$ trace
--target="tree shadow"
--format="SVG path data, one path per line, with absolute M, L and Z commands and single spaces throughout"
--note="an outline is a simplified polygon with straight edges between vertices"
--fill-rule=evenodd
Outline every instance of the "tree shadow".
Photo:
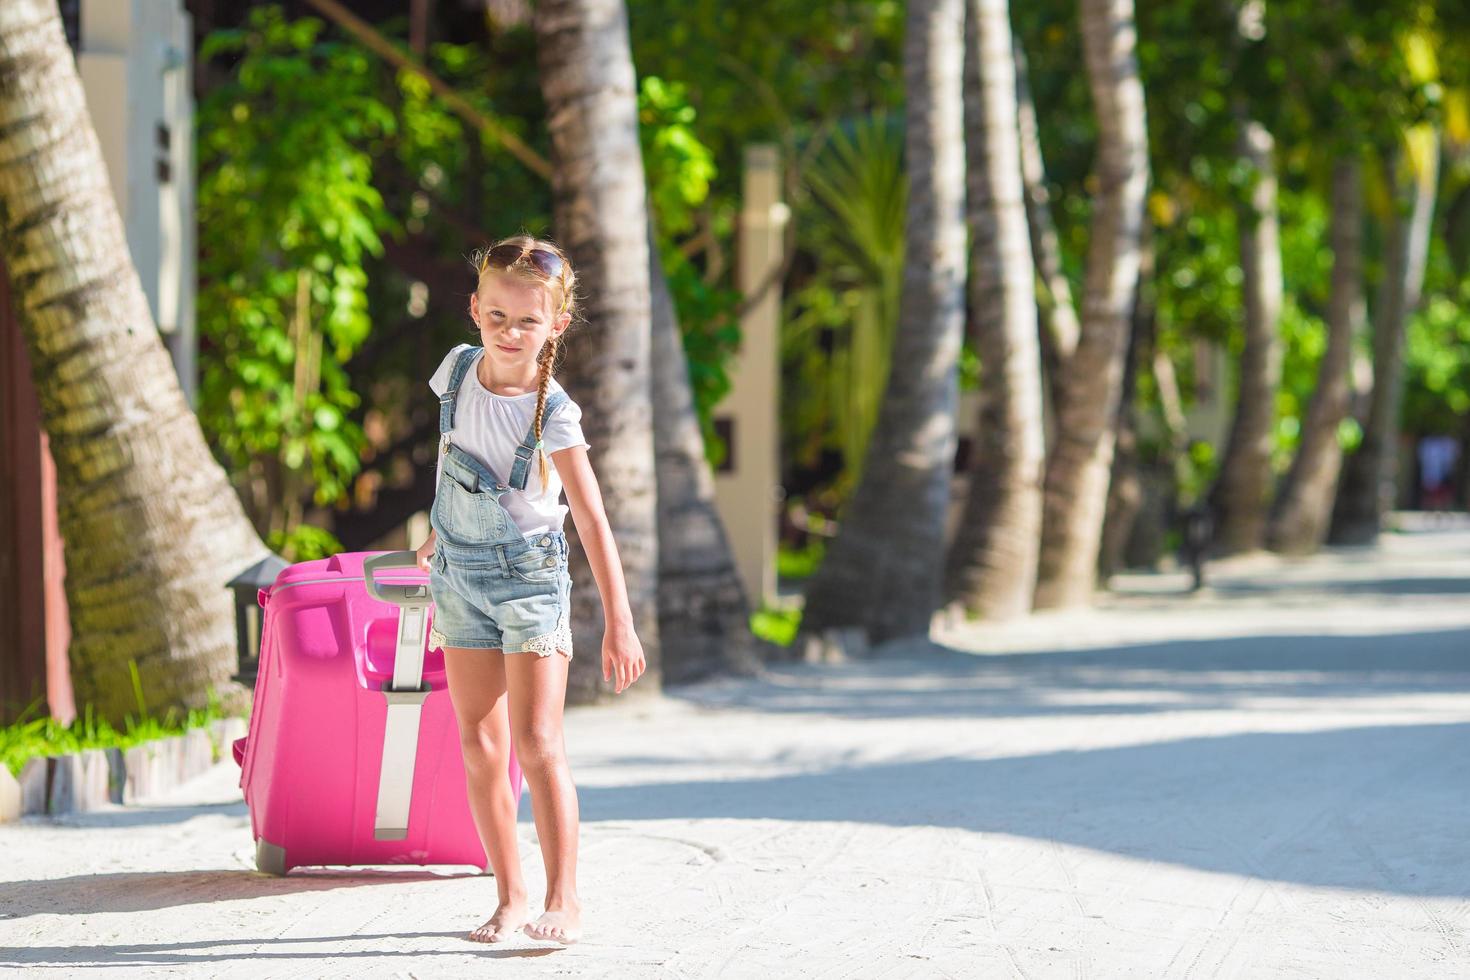
M 671 692 L 692 704 L 849 720 L 975 719 L 977 727 L 961 746 L 935 746 L 939 757 L 871 764 L 867 745 L 855 744 L 839 764 L 818 772 L 759 779 L 705 780 L 579 789 L 583 819 L 756 819 L 865 822 L 901 826 L 935 825 L 1046 840 L 1207 870 L 1334 887 L 1470 897 L 1470 840 L 1462 833 L 1462 814 L 1470 809 L 1470 728 L 1457 710 L 1450 722 L 1217 735 L 1136 745 L 995 759 L 965 758 L 964 747 L 983 754 L 987 719 L 1094 716 L 1111 729 L 1114 718 L 1197 711 L 1262 711 L 1264 701 L 1283 700 L 1252 727 L 1288 716 L 1291 728 L 1318 710 L 1340 713 L 1365 699 L 1404 695 L 1462 695 L 1470 691 L 1470 628 L 1407 633 L 1330 636 L 1277 635 L 1180 640 L 1039 653 L 975 655 L 931 644 L 892 645 L 875 659 L 832 665 L 782 665 L 764 681 L 728 680 Z M 628 759 L 660 765 L 646 745 Z
M 831 767 L 823 771 L 758 779 L 719 779 L 578 788 L 583 821 L 712 820 L 849 821 L 898 827 L 939 826 L 1043 840 L 1204 870 L 1335 888 L 1470 898 L 1470 840 L 1463 832 L 1463 815 L 1470 806 L 1470 724 L 1367 727 L 1306 732 L 1253 733 L 995 759 L 949 757 Z
M 359 869 L 343 870 L 296 870 L 282 878 L 242 869 L 189 871 L 125 872 L 6 882 L 0 897 L 0 921 L 41 914 L 73 915 L 149 911 L 225 901 L 265 899 L 301 892 L 320 892 L 372 886 L 388 886 L 453 878 L 480 877 L 480 872 L 447 874 L 424 871 L 415 866 L 413 870 L 389 871 Z
M 456 956 L 472 955 L 489 959 L 514 959 L 537 958 L 562 951 L 556 946 L 507 948 L 472 942 L 464 932 L 416 932 L 389 934 L 360 934 L 344 936 L 270 937 L 126 945 L 0 947 L 0 966 L 35 966 L 58 964 L 73 967 L 109 968 L 147 966 L 166 968 L 202 963 L 221 963 L 233 960 L 272 961 L 401 957 Z M 463 939 L 464 948 L 451 949 L 395 948 L 391 945 L 414 939 Z M 335 946 L 329 955 L 318 949 L 271 948 L 262 951 L 255 946 L 288 947 L 291 943 Z M 384 940 L 382 949 L 341 949 L 343 943 Z M 224 952 L 227 947 L 241 947 L 238 951 Z
M 1425 577 L 1381 578 L 1362 580 L 1347 580 L 1336 578 L 1273 580 L 1269 581 L 1247 580 L 1212 583 L 1212 588 L 1219 593 L 1233 595 L 1269 594 L 1275 602 L 1285 595 L 1309 593 L 1319 601 L 1323 595 L 1366 596 L 1392 597 L 1401 596 L 1462 595 L 1470 593 L 1470 579 L 1453 577 L 1433 578 Z
M 242 798 L 234 801 L 172 805 L 151 805 L 144 803 L 115 806 L 97 810 L 73 812 L 38 818 L 54 825 L 81 829 L 163 825 L 182 822 L 205 815 L 215 815 L 248 820 L 248 807 Z
M 764 679 L 733 679 L 669 689 L 666 696 L 704 707 L 749 707 L 763 712 L 825 714 L 857 719 L 898 718 L 1118 715 L 1236 708 L 1263 698 L 1365 698 L 1401 694 L 1470 692 L 1470 628 L 1408 633 L 1360 635 L 1274 635 L 1177 640 L 1036 653 L 972 654 L 933 644 L 892 646 L 875 659 L 838 664 L 786 664 L 771 668 Z

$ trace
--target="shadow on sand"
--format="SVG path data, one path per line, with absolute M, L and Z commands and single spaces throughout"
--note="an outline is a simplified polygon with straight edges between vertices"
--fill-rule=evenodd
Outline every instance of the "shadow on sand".
M 879 764 L 862 763 L 767 779 L 701 780 L 579 790 L 584 820 L 745 819 L 856 821 L 897 826 L 936 825 L 1049 840 L 1183 866 L 1320 886 L 1470 897 L 1470 838 L 1463 833 L 1463 815 L 1470 809 L 1470 729 L 1456 709 L 1449 722 L 1218 735 L 1120 747 L 986 759 L 941 756 Z M 783 667 L 771 683 L 736 682 L 679 689 L 674 695 L 701 705 L 731 705 L 772 713 L 825 715 L 838 719 L 974 718 L 976 731 L 963 741 L 984 754 L 986 719 L 1096 715 L 1107 726 L 1151 713 L 1263 708 L 1262 699 L 1292 698 L 1291 717 L 1310 716 L 1319 697 L 1339 716 L 1356 698 L 1470 693 L 1470 629 L 1350 636 L 1258 636 L 1168 642 L 1039 654 L 971 655 L 933 646 L 860 663 Z M 643 763 L 677 764 L 641 753 Z
M 1037 715 L 1119 715 L 1240 708 L 1246 701 L 1264 698 L 1361 698 L 1403 694 L 1470 692 L 1470 628 L 1364 635 L 1274 635 L 1176 640 L 1064 651 L 973 655 L 932 644 L 907 646 L 899 653 L 847 664 L 782 665 L 771 672 L 771 683 L 738 680 L 670 688 L 669 696 L 708 707 L 743 706 L 764 712 L 829 714 L 851 718 L 1019 717 Z
M 320 892 L 374 886 L 385 886 L 462 877 L 480 877 L 479 872 L 454 874 L 425 871 L 417 867 L 400 871 L 317 869 L 296 870 L 284 877 L 274 877 L 243 869 L 111 873 L 52 879 L 6 882 L 0 897 L 0 921 L 39 914 L 78 915 L 105 913 L 149 911 L 216 902 L 261 899 L 302 892 Z
M 0 966 L 59 965 L 105 969 L 131 966 L 169 968 L 192 964 L 249 961 L 262 964 L 262 973 L 267 972 L 266 964 L 292 960 L 313 961 L 371 958 L 458 956 L 472 955 L 489 959 L 518 959 L 537 958 L 559 952 L 560 946 L 506 948 L 473 942 L 462 932 L 413 932 L 390 934 L 358 934 L 342 936 L 268 937 L 132 945 L 38 946 L 15 949 L 0 947 Z M 460 948 L 400 948 L 406 939 L 463 940 Z M 311 944 L 311 948 L 289 949 L 292 944 Z M 369 944 L 369 948 L 344 948 L 359 944 Z
M 769 713 L 771 725 L 796 714 L 827 715 L 836 720 L 972 718 L 974 727 L 960 745 L 936 745 L 920 758 L 832 764 L 818 771 L 739 779 L 704 778 L 578 789 L 583 821 L 718 820 L 848 821 L 897 827 L 933 826 L 1059 842 L 1149 861 L 1308 885 L 1424 896 L 1470 897 L 1470 839 L 1463 830 L 1470 799 L 1470 722 L 1375 724 L 1307 731 L 1260 731 L 1001 758 L 983 758 L 987 719 L 1106 714 L 1097 724 L 1126 724 L 1126 715 L 1253 707 L 1258 698 L 1293 698 L 1292 717 L 1311 714 L 1315 696 L 1338 718 L 1347 698 L 1470 691 L 1470 630 L 1367 636 L 1274 636 L 1164 643 L 1046 654 L 975 656 L 941 648 L 837 666 L 779 668 L 767 682 L 736 681 L 674 689 L 672 696 L 701 704 L 743 706 Z M 261 899 L 297 892 L 392 885 L 441 877 L 427 872 L 298 872 L 281 880 L 239 870 L 110 874 L 6 883 L 0 895 L 0 918 L 161 910 L 199 903 Z M 70 963 L 97 966 L 303 956 L 289 951 L 225 952 L 214 947 L 257 944 L 275 947 L 287 939 L 243 939 L 154 945 L 51 947 L 0 951 L 0 964 Z M 175 821 L 198 815 L 201 808 L 163 807 L 127 814 L 98 814 L 96 826 Z M 242 803 L 203 808 L 234 818 L 244 815 Z M 683 760 L 644 752 L 639 758 L 674 768 Z M 342 956 L 397 955 L 374 949 L 337 953 Z M 484 955 L 521 956 L 541 951 L 487 950 Z M 1262 713 L 1262 722 L 1288 717 L 1280 708 Z M 976 851 L 965 851 L 955 861 L 979 861 Z

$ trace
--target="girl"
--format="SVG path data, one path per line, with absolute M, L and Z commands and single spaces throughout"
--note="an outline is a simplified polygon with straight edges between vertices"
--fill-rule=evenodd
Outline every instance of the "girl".
M 419 566 L 428 572 L 436 611 L 431 643 L 444 649 L 449 691 L 459 724 L 471 810 L 497 882 L 499 907 L 469 938 L 497 943 L 521 928 L 533 938 L 573 943 L 582 932 L 575 874 L 579 806 L 564 752 L 562 713 L 572 644 L 568 619 L 570 595 L 562 488 L 600 593 L 606 621 L 602 650 L 603 673 L 619 694 L 645 670 L 644 654 L 635 632 L 621 567 L 579 422 L 582 413 L 552 376 L 562 337 L 573 317 L 575 276 L 565 255 L 552 243 L 519 235 L 496 244 L 477 257 L 478 281 L 469 308 L 484 347 L 459 346 L 448 354 L 429 382 L 441 403 L 439 471 L 428 539 L 417 549 Z M 544 913 L 531 923 L 516 837 L 516 804 L 506 771 L 512 744 L 529 786 L 548 884 Z

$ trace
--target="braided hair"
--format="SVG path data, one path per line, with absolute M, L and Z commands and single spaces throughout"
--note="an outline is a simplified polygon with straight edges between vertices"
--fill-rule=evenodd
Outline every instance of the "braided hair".
M 527 235 L 518 235 L 496 242 L 475 254 L 472 259 L 477 270 L 477 290 L 489 272 L 505 272 L 525 281 L 534 282 L 554 291 L 556 314 L 569 313 L 576 317 L 575 288 L 576 276 L 565 253 L 554 243 Z M 558 335 L 551 335 L 537 354 L 538 374 L 537 398 L 533 424 L 540 476 L 543 487 L 549 482 L 549 467 L 542 443 L 544 412 L 549 385 L 563 345 Z M 562 259 L 560 274 L 554 277 L 547 275 L 528 258 L 532 249 L 541 249 L 552 253 Z M 490 268 L 489 253 L 508 245 L 520 246 L 521 254 L 508 265 Z

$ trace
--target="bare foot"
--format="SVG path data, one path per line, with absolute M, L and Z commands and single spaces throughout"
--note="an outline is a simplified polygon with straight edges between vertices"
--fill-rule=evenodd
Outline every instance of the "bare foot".
M 524 926 L 524 932 L 535 939 L 558 942 L 564 945 L 569 945 L 578 941 L 581 934 L 580 907 L 575 905 L 562 905 L 554 908 L 548 908 L 540 917 Z
M 526 898 L 510 900 L 499 905 L 489 920 L 468 934 L 472 941 L 493 943 L 503 941 L 513 932 L 520 928 L 528 919 L 528 904 Z

